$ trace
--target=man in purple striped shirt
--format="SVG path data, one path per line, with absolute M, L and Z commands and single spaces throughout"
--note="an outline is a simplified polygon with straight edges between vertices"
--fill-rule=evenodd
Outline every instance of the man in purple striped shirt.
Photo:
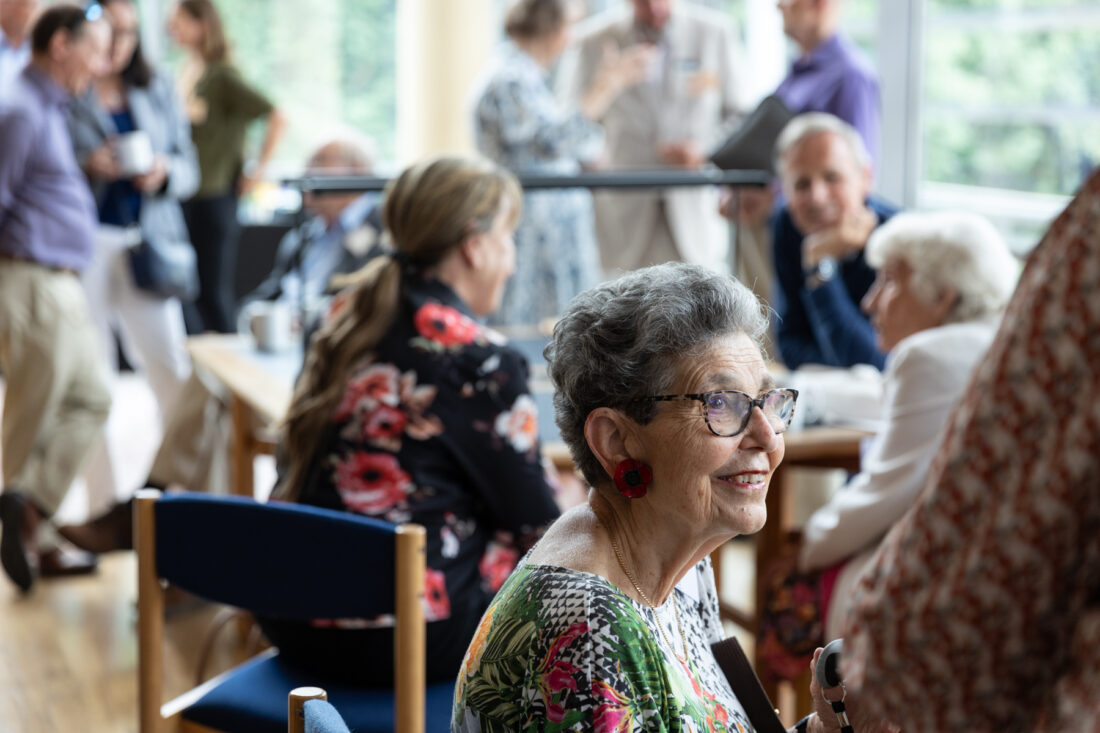
M 6 383 L 0 439 L 3 462 L 3 493 L 0 497 L 0 564 L 20 590 L 29 591 L 37 577 L 93 570 L 95 557 L 62 551 L 48 531 L 48 519 L 56 512 L 109 413 L 110 395 L 78 274 L 90 260 L 96 219 L 95 205 L 75 159 L 65 120 L 65 106 L 71 94 L 81 93 L 106 62 L 111 33 L 97 4 L 86 11 L 70 4 L 48 7 L 31 31 L 31 59 L 0 106 L 0 367 Z

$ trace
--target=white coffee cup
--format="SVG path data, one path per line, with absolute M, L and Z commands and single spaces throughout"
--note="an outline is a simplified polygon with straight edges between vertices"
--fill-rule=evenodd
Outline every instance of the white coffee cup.
M 292 348 L 294 338 L 292 312 L 288 304 L 277 301 L 253 301 L 244 307 L 240 320 L 252 334 L 258 350 L 269 353 L 278 353 Z
M 146 131 L 136 130 L 120 135 L 112 140 L 112 148 L 121 174 L 126 177 L 139 175 L 147 173 L 152 169 L 154 162 L 154 153 L 150 139 Z

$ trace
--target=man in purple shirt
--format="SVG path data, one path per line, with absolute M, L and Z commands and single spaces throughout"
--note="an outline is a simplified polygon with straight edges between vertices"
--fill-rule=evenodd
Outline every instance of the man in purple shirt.
M 78 272 L 89 262 L 96 222 L 96 207 L 75 159 L 66 124 L 65 106 L 70 95 L 82 92 L 105 63 L 111 35 L 97 4 L 87 11 L 72 5 L 55 5 L 44 11 L 31 30 L 31 59 L 0 106 L 0 366 L 6 385 L 0 436 L 3 465 L 3 492 L 0 496 L 0 564 L 20 590 L 29 591 L 37 577 L 93 570 L 95 557 L 62 551 L 48 532 L 48 519 L 56 512 L 109 413 L 110 397 Z
M 775 92 L 795 114 L 810 112 L 826 112 L 839 118 L 858 130 L 873 161 L 877 159 L 881 118 L 879 86 L 876 72 L 868 59 L 851 41 L 838 31 L 841 0 L 779 0 L 778 6 L 782 15 L 785 34 L 798 45 L 800 56 L 793 63 L 787 76 Z

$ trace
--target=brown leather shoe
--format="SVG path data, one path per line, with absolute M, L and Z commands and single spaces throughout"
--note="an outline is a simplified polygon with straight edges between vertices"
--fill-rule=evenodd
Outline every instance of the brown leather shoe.
M 100 554 L 113 551 L 133 549 L 132 527 L 133 503 L 132 499 L 125 503 L 117 504 L 105 513 L 83 524 L 58 527 L 58 533 L 74 545 L 89 552 Z
M 35 542 L 35 533 L 40 516 L 37 509 L 18 491 L 7 491 L 0 496 L 0 521 L 3 527 L 3 532 L 0 536 L 0 564 L 11 579 L 23 592 L 29 592 L 38 574 L 38 560 Z
M 42 578 L 59 577 L 88 574 L 94 572 L 98 565 L 98 559 L 96 555 L 80 550 L 55 547 L 50 550 L 39 554 L 39 573 Z

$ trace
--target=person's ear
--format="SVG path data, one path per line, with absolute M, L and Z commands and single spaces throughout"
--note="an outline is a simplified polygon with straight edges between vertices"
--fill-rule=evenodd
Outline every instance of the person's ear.
M 470 230 L 472 232 L 464 236 L 460 243 L 459 248 L 464 263 L 471 269 L 479 269 L 484 266 L 485 251 L 484 244 L 484 236 L 482 232 Z
M 584 433 L 587 444 L 609 477 L 613 477 L 617 466 L 625 459 L 642 459 L 637 453 L 637 445 L 633 437 L 635 424 L 621 412 L 612 408 L 600 407 L 589 413 L 584 426 Z
M 62 29 L 54 33 L 50 40 L 48 46 L 48 54 L 50 59 L 56 62 L 63 61 L 68 54 L 70 44 L 72 40 L 72 34 L 66 30 Z
M 950 285 L 940 290 L 932 307 L 932 312 L 939 324 L 943 324 L 947 322 L 947 317 L 956 306 L 960 298 L 958 290 Z

